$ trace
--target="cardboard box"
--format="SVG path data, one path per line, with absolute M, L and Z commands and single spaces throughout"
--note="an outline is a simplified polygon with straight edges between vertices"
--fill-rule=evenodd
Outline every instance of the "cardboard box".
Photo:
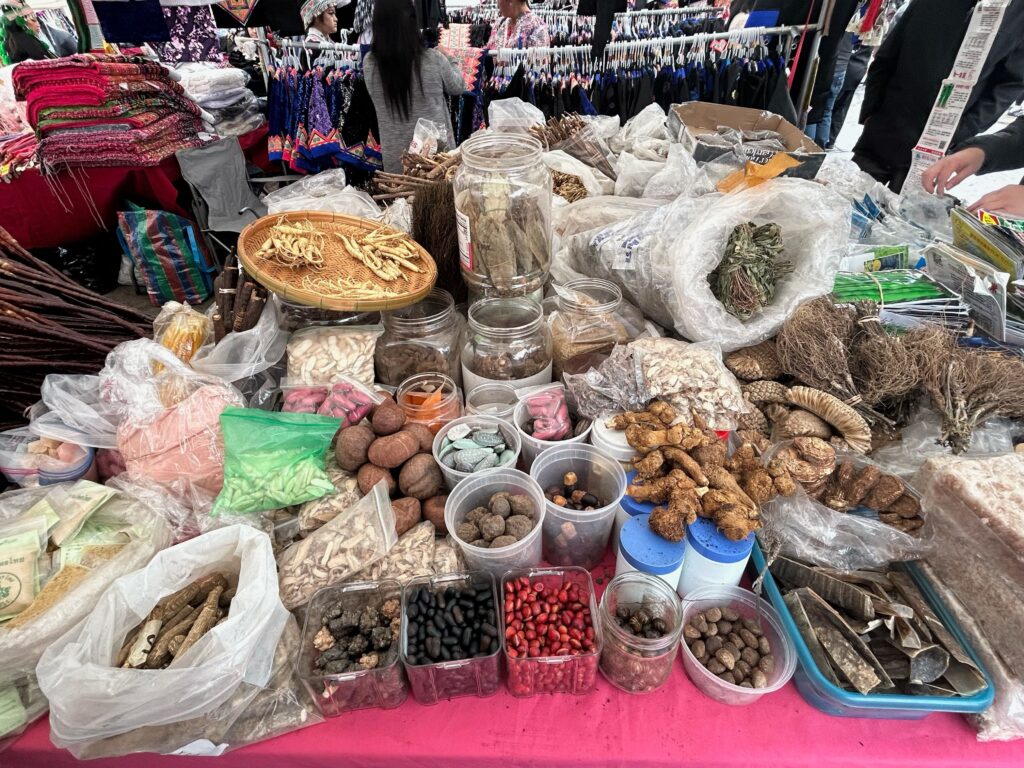
M 825 152 L 794 125 L 778 115 L 770 112 L 753 109 L 700 102 L 689 102 L 671 106 L 668 121 L 669 132 L 692 153 L 698 163 L 706 163 L 728 152 L 728 148 L 701 141 L 702 135 L 716 133 L 720 125 L 744 131 L 770 130 L 780 134 L 787 149 L 786 153 L 795 163 L 780 175 L 784 176 L 811 179 L 815 177 L 825 157 Z M 744 153 L 749 161 L 762 165 L 767 164 L 778 152 L 755 147 L 744 148 Z

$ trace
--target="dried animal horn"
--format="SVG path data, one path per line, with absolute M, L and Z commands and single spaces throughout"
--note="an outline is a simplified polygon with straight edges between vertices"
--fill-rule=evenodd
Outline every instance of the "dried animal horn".
M 783 439 L 805 436 L 828 440 L 832 434 L 829 424 L 819 417 L 805 410 L 798 409 L 791 412 L 781 421 L 777 424 L 778 438 Z
M 767 380 L 756 381 L 743 387 L 743 392 L 746 398 L 755 404 L 766 403 L 789 403 L 789 388 L 779 382 Z
M 852 450 L 861 453 L 867 453 L 871 448 L 871 433 L 868 424 L 857 412 L 837 398 L 820 390 L 798 386 L 789 389 L 789 403 L 808 411 L 824 420 L 840 433 Z

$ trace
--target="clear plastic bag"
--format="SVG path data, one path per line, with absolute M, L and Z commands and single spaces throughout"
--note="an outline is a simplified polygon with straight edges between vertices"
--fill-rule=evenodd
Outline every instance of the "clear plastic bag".
M 614 192 L 615 182 L 579 160 L 560 150 L 545 152 L 541 160 L 552 170 L 578 177 L 586 190 L 589 197 L 610 194 Z
M 51 703 L 51 741 L 81 759 L 136 752 L 219 754 L 202 745 L 204 726 L 212 727 L 242 710 L 270 680 L 276 649 L 288 616 L 278 597 L 276 571 L 269 539 L 261 532 L 241 525 L 212 531 L 159 553 L 143 568 L 121 578 L 105 591 L 84 621 L 45 650 L 36 670 L 40 687 Z M 219 571 L 238 575 L 238 585 L 228 616 L 164 670 L 117 668 L 110 666 L 128 633 L 144 621 L 159 600 L 203 576 Z M 242 685 L 252 686 L 252 694 L 240 703 L 235 697 Z
M 609 194 L 600 196 L 590 197 L 574 202 L 553 213 L 553 230 L 556 236 L 564 240 L 573 236 L 607 227 L 637 215 L 645 213 L 664 205 L 664 201 L 635 198 L 622 198 Z M 558 255 L 556 248 L 556 256 L 552 266 L 553 272 L 557 267 L 556 262 L 565 260 Z
M 333 451 L 327 454 L 326 472 L 336 492 L 302 503 L 298 513 L 298 526 L 300 534 L 307 534 L 320 528 L 348 509 L 363 496 L 360 492 L 356 475 L 339 467 Z
M 567 390 L 570 404 L 580 416 L 594 420 L 617 413 L 643 410 L 652 397 L 646 386 L 646 381 L 639 361 L 629 346 L 616 346 L 607 359 L 583 373 L 563 375 Z
M 275 294 L 266 304 L 259 319 L 254 327 L 246 331 L 228 333 L 217 344 L 201 348 L 191 361 L 192 368 L 199 373 L 215 376 L 227 382 L 241 382 L 265 371 L 280 361 L 284 354 L 289 336 L 288 332 L 282 329 L 282 318 L 279 300 Z
M 841 258 L 846 254 L 850 228 L 850 204 L 824 186 L 806 180 L 782 178 L 769 181 L 754 188 L 723 197 L 716 196 L 705 212 L 683 229 L 677 229 L 665 255 L 672 267 L 673 301 L 668 305 L 677 332 L 693 341 L 715 341 L 727 352 L 758 343 L 774 335 L 793 311 L 803 302 L 831 292 Z M 783 258 L 792 264 L 793 272 L 779 280 L 771 305 L 753 314 L 746 322 L 731 315 L 712 293 L 708 278 L 723 258 L 729 236 L 737 225 L 751 221 L 757 224 L 774 222 L 780 225 L 785 249 Z M 711 196 L 703 196 L 700 201 L 712 200 Z
M 376 341 L 384 332 L 383 325 L 338 327 L 326 326 L 304 328 L 294 333 L 287 346 L 289 378 L 309 384 L 330 384 L 340 377 L 348 375 L 368 386 L 373 386 L 375 371 L 374 366 Z
M 379 221 L 382 215 L 379 207 L 366 192 L 347 185 L 344 169 L 332 169 L 305 178 L 291 185 L 268 194 L 264 200 L 270 215 L 291 211 L 311 210 L 347 214 Z
M 671 138 L 666 125 L 666 113 L 658 104 L 651 104 L 636 115 L 628 120 L 611 141 L 610 146 L 613 152 L 620 154 L 630 150 L 637 141 L 646 138 L 670 140 Z
M 404 584 L 415 578 L 434 575 L 435 543 L 435 529 L 431 521 L 423 521 L 413 526 L 401 536 L 385 557 L 352 577 L 351 581 L 378 581 L 386 579 L 392 579 Z
M 629 152 L 623 152 L 618 159 L 618 175 L 615 182 L 615 195 L 621 197 L 641 197 L 650 180 L 666 167 L 666 161 L 661 159 L 655 160 L 649 160 L 639 159 Z
M 48 374 L 41 385 L 41 402 L 33 406 L 29 428 L 33 434 L 92 447 L 112 449 L 116 448 L 116 432 L 121 420 L 121 414 L 101 397 L 100 376 L 55 374 Z
M 123 546 L 106 560 L 96 556 L 76 564 L 74 580 L 66 579 L 56 583 L 38 605 L 33 604 L 14 620 L 0 624 L 0 656 L 5 660 L 0 670 L 0 689 L 10 685 L 19 686 L 23 700 L 27 689 L 34 687 L 35 670 L 43 651 L 90 613 L 100 596 L 114 580 L 143 566 L 158 552 L 171 544 L 173 524 L 169 520 L 166 496 L 155 496 L 145 499 L 138 498 L 127 488 L 112 484 L 116 491 L 95 513 L 104 524 L 124 528 Z M 5 526 L 24 518 L 30 510 L 62 485 L 4 493 L 0 507 L 0 526 Z
M 0 471 L 9 482 L 25 487 L 47 485 L 66 480 L 74 480 L 83 477 L 94 480 L 98 477 L 93 467 L 94 449 L 38 437 L 26 428 L 16 428 L 0 433 Z
M 572 135 L 547 148 L 552 151 L 562 151 L 593 168 L 606 177 L 614 180 L 618 173 L 616 159 L 605 141 L 591 125 L 585 125 L 582 129 L 578 130 Z
M 607 142 L 617 135 L 621 126 L 618 117 L 605 115 L 580 115 L 581 120 L 591 126 L 598 137 Z
M 187 305 L 172 301 L 164 304 L 159 313 L 153 322 L 154 340 L 170 350 L 183 362 L 188 364 L 199 351 L 213 336 L 212 320 Z
M 423 118 L 419 118 L 416 123 L 412 140 L 408 148 L 409 152 L 430 158 L 439 153 L 447 150 L 449 141 L 448 130 L 445 126 L 431 120 Z
M 518 133 L 529 134 L 531 128 L 535 126 L 543 126 L 546 122 L 540 109 L 518 98 L 513 97 L 490 102 L 488 109 L 488 124 L 491 130 L 502 133 Z
M 395 516 L 390 501 L 387 484 L 381 480 L 367 495 L 304 539 L 290 546 L 279 555 L 278 562 L 281 598 L 287 608 L 293 610 L 307 603 L 318 589 L 340 583 L 384 557 L 396 543 Z
M 642 197 L 673 200 L 682 195 L 694 197 L 713 192 L 714 188 L 703 169 L 699 168 L 693 157 L 681 144 L 674 143 L 669 146 L 667 161 L 662 169 L 649 179 L 643 191 Z

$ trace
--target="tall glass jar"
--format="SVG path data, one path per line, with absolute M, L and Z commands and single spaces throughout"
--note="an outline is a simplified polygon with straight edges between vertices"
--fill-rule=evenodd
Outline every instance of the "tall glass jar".
M 384 334 L 378 339 L 375 351 L 375 365 L 378 382 L 391 386 L 397 386 L 414 374 L 432 372 L 447 374 L 458 385 L 461 381 L 460 352 L 463 323 L 450 292 L 434 288 L 426 298 L 405 308 L 382 313 L 381 319 L 384 326 Z
M 540 304 L 525 298 L 492 298 L 479 301 L 469 308 L 467 340 L 462 355 L 463 382 L 467 391 L 492 381 L 504 381 L 516 388 L 549 383 L 552 375 L 552 352 L 551 339 Z
M 462 273 L 472 295 L 491 297 L 516 297 L 527 296 L 541 289 L 550 270 L 552 183 L 550 171 L 542 161 L 543 145 L 533 137 L 513 134 L 479 133 L 461 145 L 462 164 L 453 181 Z
M 557 310 L 551 315 L 549 322 L 553 343 L 554 377 L 559 378 L 565 368 L 570 367 L 573 361 L 585 355 L 608 355 L 617 344 L 627 344 L 631 338 L 630 330 L 618 315 L 623 299 L 620 287 L 608 281 L 592 278 L 581 278 L 569 282 L 557 288 Z

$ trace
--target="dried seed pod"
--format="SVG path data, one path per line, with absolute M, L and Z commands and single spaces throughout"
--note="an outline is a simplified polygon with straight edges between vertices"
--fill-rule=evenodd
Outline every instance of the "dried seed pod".
M 734 667 L 738 657 L 728 648 L 724 646 L 715 653 L 715 658 L 727 669 L 731 671 Z
M 775 347 L 775 341 L 771 339 L 753 346 L 737 350 L 726 357 L 725 364 L 734 375 L 745 381 L 754 381 L 764 379 L 775 379 L 784 374 Z
M 769 430 L 769 426 L 768 421 L 763 413 L 750 401 L 745 399 L 744 403 L 747 407 L 746 412 L 740 415 L 737 420 L 738 428 L 746 430 L 751 430 L 760 433 L 768 434 Z

